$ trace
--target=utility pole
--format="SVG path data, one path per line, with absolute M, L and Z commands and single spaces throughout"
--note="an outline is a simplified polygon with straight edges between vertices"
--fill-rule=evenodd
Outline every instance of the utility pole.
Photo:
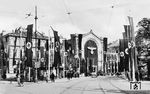
M 37 48 L 36 50 L 37 46 L 37 18 L 38 20 L 37 13 L 37 6 L 35 6 L 35 63 L 37 66 L 38 61 L 37 54 Z M 35 82 L 39 81 L 38 80 L 37 75 L 37 68 L 36 66 L 35 74 Z

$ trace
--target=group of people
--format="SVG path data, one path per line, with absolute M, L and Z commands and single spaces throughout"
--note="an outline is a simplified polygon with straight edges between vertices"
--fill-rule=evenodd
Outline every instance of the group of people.
M 53 82 L 55 82 L 55 76 L 53 72 L 50 74 L 50 80 Z M 48 82 L 48 73 L 46 73 L 46 82 Z

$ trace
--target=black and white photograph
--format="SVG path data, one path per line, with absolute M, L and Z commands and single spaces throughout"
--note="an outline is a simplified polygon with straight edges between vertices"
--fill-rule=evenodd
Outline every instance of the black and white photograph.
M 0 94 L 150 94 L 150 0 L 0 0 Z

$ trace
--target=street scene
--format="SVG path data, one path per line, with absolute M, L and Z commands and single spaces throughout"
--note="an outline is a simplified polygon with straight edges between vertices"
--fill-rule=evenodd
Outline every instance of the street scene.
M 147 81 L 142 82 L 142 89 L 140 90 L 130 90 L 130 86 L 129 82 L 123 79 L 117 78 L 118 77 L 106 76 L 101 76 L 97 78 L 86 77 L 78 78 L 72 78 L 71 80 L 65 79 L 57 79 L 55 83 L 51 82 L 48 83 L 44 82 L 33 83 L 25 82 L 23 87 L 18 87 L 17 83 L 15 82 L 9 83 L 11 82 L 1 82 L 0 85 L 1 89 L 0 90 L 1 94 L 149 94 L 150 90 L 149 91 L 150 82 L 145 82 Z
M 126 0 L 128 1 L 120 0 L 78 0 L 74 1 L 66 0 L 47 0 L 43 1 L 37 0 L 23 0 L 25 1 L 16 0 L 12 1 L 6 0 L 0 3 L 1 8 L 0 9 L 0 94 L 73 94 L 150 94 L 150 21 L 150 17 L 148 11 L 150 8 L 150 1 L 146 0 L 145 1 L 139 0 Z

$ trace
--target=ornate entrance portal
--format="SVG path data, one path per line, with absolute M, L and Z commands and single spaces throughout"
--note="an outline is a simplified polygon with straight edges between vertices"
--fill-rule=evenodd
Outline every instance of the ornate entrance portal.
M 104 67 L 103 69 L 103 62 L 104 64 L 103 59 L 103 38 L 101 37 L 99 37 L 92 32 L 92 29 L 91 31 L 85 34 L 83 34 L 82 41 L 82 52 L 81 50 L 82 54 L 81 55 L 82 61 L 83 61 L 85 62 L 81 62 L 81 67 L 82 73 L 86 73 L 84 74 L 94 72 L 103 71 Z
M 95 42 L 91 40 L 89 40 L 85 43 L 84 50 L 85 54 L 84 52 L 86 63 L 86 72 L 89 74 L 93 72 L 97 72 L 98 67 L 97 69 L 98 65 L 98 59 L 97 46 Z

